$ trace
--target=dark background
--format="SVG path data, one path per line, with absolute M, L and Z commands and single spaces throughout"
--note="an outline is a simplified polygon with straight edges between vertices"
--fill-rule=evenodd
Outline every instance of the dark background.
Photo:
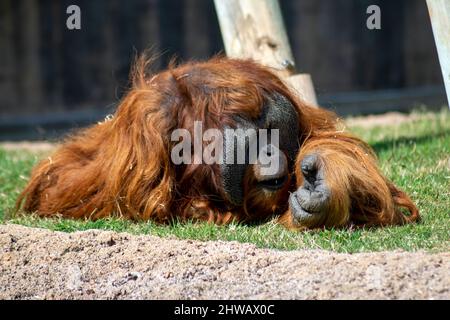
M 127 88 L 130 63 L 137 53 L 149 48 L 160 55 L 153 66 L 155 70 L 162 69 L 174 54 L 181 60 L 203 59 L 224 51 L 213 0 L 69 0 L 0 0 L 0 140 L 37 139 L 57 136 L 61 131 L 91 123 L 114 111 L 114 107 Z M 441 107 L 445 102 L 445 93 L 425 0 L 279 0 L 299 71 L 311 74 L 321 104 L 342 114 L 376 113 L 394 110 L 407 110 L 425 104 L 431 107 Z M 372 3 L 381 7 L 382 30 L 367 30 L 366 25 L 366 9 Z M 76 3 L 81 9 L 81 30 L 67 30 L 66 25 L 66 7 Z

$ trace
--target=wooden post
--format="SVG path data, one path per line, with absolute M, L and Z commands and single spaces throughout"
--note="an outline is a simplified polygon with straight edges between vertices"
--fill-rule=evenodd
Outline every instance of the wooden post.
M 449 105 L 450 109 L 450 0 L 427 0 L 428 9 L 432 25 L 433 32 L 439 57 L 441 67 Z
M 249 58 L 254 60 L 273 69 L 291 88 L 295 90 L 302 99 L 313 105 L 317 105 L 317 100 L 310 75 L 306 74 L 296 74 L 295 62 L 293 56 L 285 29 L 278 0 L 215 0 L 215 6 L 227 55 L 233 58 Z

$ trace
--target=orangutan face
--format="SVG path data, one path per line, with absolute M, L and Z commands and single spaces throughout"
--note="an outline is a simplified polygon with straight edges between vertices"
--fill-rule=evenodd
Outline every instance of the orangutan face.
M 286 98 L 279 94 L 274 94 L 268 98 L 262 109 L 261 115 L 255 120 L 251 121 L 242 117 L 235 117 L 236 129 L 227 135 L 229 128 L 225 129 L 223 145 L 223 159 L 220 169 L 222 180 L 222 185 L 224 190 L 233 204 L 241 205 L 245 197 L 245 173 L 249 170 L 255 182 L 253 187 L 268 195 L 275 193 L 284 188 L 288 182 L 288 175 L 298 149 L 298 143 L 296 138 L 298 134 L 298 116 L 294 107 Z M 246 156 L 239 159 L 240 154 Z

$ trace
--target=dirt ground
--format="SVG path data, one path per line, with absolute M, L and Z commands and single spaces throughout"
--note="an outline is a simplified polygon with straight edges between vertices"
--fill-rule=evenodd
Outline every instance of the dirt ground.
M 422 252 L 388 252 L 349 254 L 340 254 L 321 250 L 281 251 L 257 248 L 253 245 L 234 242 L 205 242 L 160 238 L 152 236 L 140 236 L 95 230 L 68 234 L 14 225 L 0 225 L 0 299 L 450 299 L 450 252 L 433 254 Z M 415 116 L 390 113 L 385 115 L 347 119 L 346 124 L 369 127 L 394 123 L 413 121 Z M 48 153 L 56 146 L 46 142 L 1 143 L 0 147 L 10 150 L 25 150 Z
M 152 236 L 140 236 L 96 230 L 72 233 L 64 233 L 13 225 L 0 225 L 0 299 L 450 299 L 450 253 L 394 252 L 343 254 L 317 250 L 281 251 L 257 248 L 253 245 L 234 242 L 205 242 L 160 238 Z

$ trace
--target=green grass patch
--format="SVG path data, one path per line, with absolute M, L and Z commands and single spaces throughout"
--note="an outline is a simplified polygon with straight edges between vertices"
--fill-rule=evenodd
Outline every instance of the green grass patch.
M 181 223 L 168 226 L 157 225 L 151 222 L 143 222 L 137 223 L 115 218 L 92 221 L 60 219 L 43 219 L 32 216 L 12 216 L 15 200 L 20 191 L 25 185 L 33 165 L 46 156 L 43 152 L 35 154 L 24 151 L 10 151 L 0 150 L 0 219 L 5 223 L 14 223 L 60 231 L 69 232 L 92 229 L 110 230 L 135 234 L 149 234 L 164 237 L 174 237 L 183 239 L 235 241 L 253 243 L 259 247 L 289 250 L 305 248 L 310 249 L 323 249 L 349 253 L 367 251 L 395 250 L 400 249 L 411 251 L 423 249 L 430 251 L 448 251 L 450 246 L 450 113 L 447 108 L 437 113 L 417 113 L 414 121 L 403 122 L 397 125 L 379 126 L 370 128 L 356 127 L 349 128 L 371 144 L 378 154 L 383 172 L 410 195 L 420 209 L 423 220 L 420 224 L 373 229 L 318 230 L 303 232 L 293 232 L 273 223 L 255 226 L 233 224 L 226 226 L 217 226 L 205 223 Z

